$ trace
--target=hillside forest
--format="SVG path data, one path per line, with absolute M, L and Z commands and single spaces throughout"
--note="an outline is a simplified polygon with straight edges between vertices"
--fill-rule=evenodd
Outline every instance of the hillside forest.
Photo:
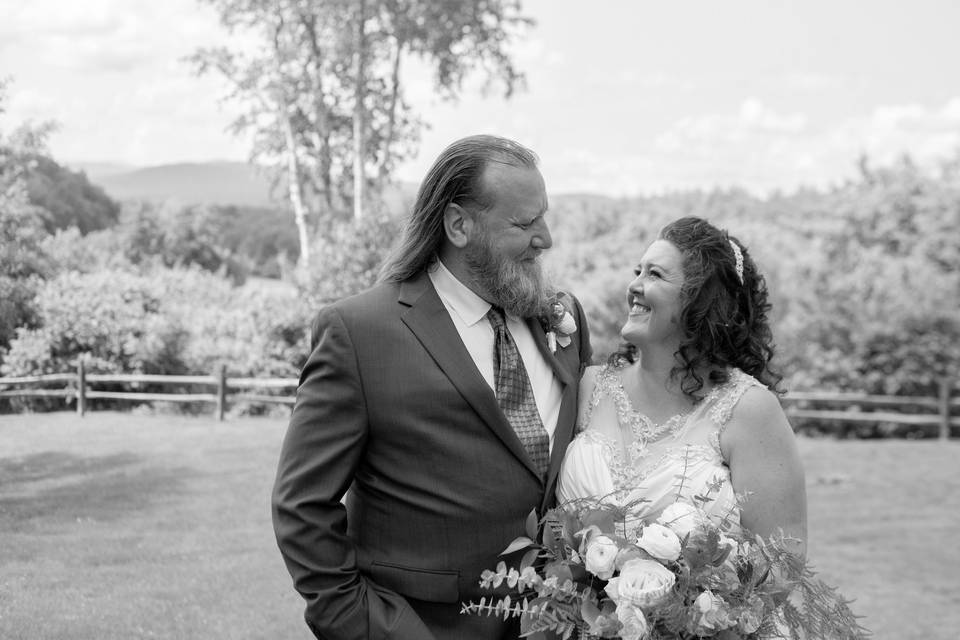
M 225 364 L 231 376 L 296 377 L 307 355 L 310 321 L 321 305 L 370 286 L 410 207 L 413 195 L 393 198 L 380 215 L 328 219 L 313 230 L 309 268 L 298 268 L 298 233 L 289 205 L 259 206 L 197 204 L 181 201 L 115 200 L 83 174 L 63 167 L 46 150 L 44 130 L 24 126 L 0 135 L 0 376 L 18 376 L 73 371 L 82 359 L 89 371 L 167 374 L 210 373 Z M 614 349 L 627 311 L 624 293 L 635 263 L 664 223 L 685 215 L 702 216 L 725 228 L 745 245 L 765 275 L 771 295 L 776 360 L 787 390 L 849 390 L 880 394 L 935 395 L 941 378 L 958 379 L 960 356 L 960 153 L 931 172 L 917 167 L 908 158 L 881 168 L 862 158 L 856 179 L 825 189 L 807 189 L 761 198 L 741 190 L 689 191 L 621 199 L 585 194 L 551 194 L 549 217 L 555 243 L 546 262 L 556 283 L 579 297 L 587 310 L 597 359 Z M 65 408 L 62 400 L 8 400 L 1 410 Z

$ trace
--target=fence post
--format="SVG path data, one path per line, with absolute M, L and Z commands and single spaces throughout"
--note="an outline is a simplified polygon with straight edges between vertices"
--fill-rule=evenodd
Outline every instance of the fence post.
M 940 419 L 939 430 L 939 436 L 940 440 L 948 440 L 950 437 L 950 404 L 952 381 L 946 378 L 941 378 L 939 388 L 939 415 Z
M 77 412 L 80 417 L 83 417 L 85 413 L 85 388 L 86 384 L 85 377 L 85 365 L 82 357 L 78 362 L 78 366 L 77 375 L 78 379 L 77 388 Z
M 217 383 L 218 385 L 216 406 L 217 420 L 222 421 L 224 417 L 226 400 L 226 365 L 221 364 L 217 377 Z

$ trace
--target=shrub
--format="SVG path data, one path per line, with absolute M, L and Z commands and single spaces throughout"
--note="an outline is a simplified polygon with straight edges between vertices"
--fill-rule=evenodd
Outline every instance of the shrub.
M 66 371 L 76 366 L 79 358 L 83 358 L 93 372 L 184 373 L 185 367 L 181 354 L 186 334 L 185 330 L 160 314 L 161 298 L 155 285 L 148 278 L 121 272 L 100 272 L 93 274 L 66 272 L 41 284 L 35 299 L 39 326 L 35 328 L 19 328 L 1 370 L 6 375 L 25 375 Z
M 400 232 L 400 221 L 390 216 L 371 216 L 360 220 L 338 221 L 332 222 L 327 233 L 317 237 L 312 246 L 312 260 L 308 272 L 297 274 L 295 281 L 297 288 L 308 304 L 310 308 L 317 309 L 327 303 L 359 292 L 373 285 L 381 264 Z

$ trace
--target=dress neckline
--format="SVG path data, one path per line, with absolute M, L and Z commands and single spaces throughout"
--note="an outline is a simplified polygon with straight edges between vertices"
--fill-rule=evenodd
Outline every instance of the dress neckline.
M 604 369 L 616 380 L 615 393 L 617 401 L 621 406 L 622 414 L 630 417 L 631 429 L 639 439 L 642 435 L 632 426 L 638 422 L 645 423 L 647 435 L 643 438 L 647 444 L 657 441 L 664 435 L 671 433 L 676 434 L 681 433 L 692 415 L 702 407 L 707 407 L 719 397 L 723 389 L 732 386 L 735 376 L 731 375 L 726 382 L 713 386 L 709 393 L 695 402 L 692 406 L 685 410 L 672 415 L 661 422 L 656 422 L 647 414 L 636 408 L 625 388 L 622 374 L 625 367 L 622 363 L 604 366 Z

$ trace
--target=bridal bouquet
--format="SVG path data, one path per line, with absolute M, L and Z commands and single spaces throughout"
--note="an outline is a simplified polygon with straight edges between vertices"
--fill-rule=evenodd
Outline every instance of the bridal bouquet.
M 463 613 L 521 617 L 524 638 L 551 632 L 562 638 L 619 638 L 623 640 L 666 640 L 710 638 L 721 640 L 751 640 L 763 638 L 816 638 L 861 639 L 867 635 L 840 595 L 831 587 L 819 580 L 805 563 L 787 549 L 789 541 L 782 539 L 765 540 L 730 524 L 730 519 L 710 520 L 701 508 L 703 502 L 677 500 L 653 522 L 630 520 L 635 504 L 617 508 L 598 500 L 578 500 L 549 511 L 543 519 L 543 544 L 521 536 L 503 554 L 525 551 L 518 566 L 508 568 L 505 562 L 482 574 L 481 587 L 491 589 L 507 584 L 515 595 L 464 604 Z

